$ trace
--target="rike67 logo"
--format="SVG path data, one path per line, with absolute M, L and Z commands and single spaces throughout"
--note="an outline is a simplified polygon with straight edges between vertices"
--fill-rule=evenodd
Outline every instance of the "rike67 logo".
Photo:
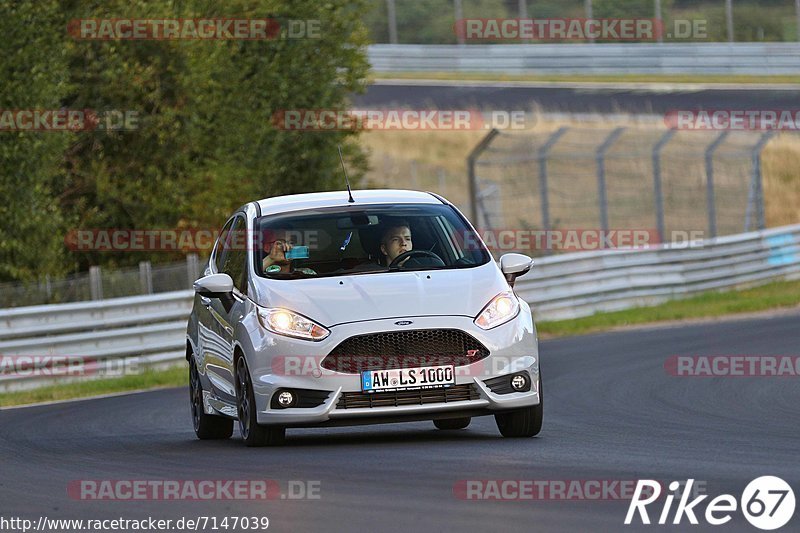
M 667 524 L 672 513 L 672 505 L 676 495 L 680 497 L 670 524 L 676 525 L 681 524 L 684 517 L 693 525 L 698 525 L 698 514 L 710 525 L 721 525 L 729 523 L 739 507 L 749 523 L 760 530 L 775 530 L 787 524 L 792 518 L 795 508 L 795 495 L 790 485 L 782 479 L 774 476 L 762 476 L 750 482 L 744 490 L 739 501 L 732 495 L 728 494 L 719 495 L 708 502 L 703 515 L 698 508 L 708 495 L 701 495 L 689 500 L 694 479 L 688 479 L 683 490 L 679 493 L 681 483 L 674 481 L 669 484 L 669 490 L 673 493 L 666 496 L 657 523 L 661 525 Z M 653 480 L 638 480 L 624 523 L 628 525 L 632 524 L 637 513 L 642 524 L 651 524 L 647 506 L 655 502 L 660 498 L 662 490 L 660 482 Z

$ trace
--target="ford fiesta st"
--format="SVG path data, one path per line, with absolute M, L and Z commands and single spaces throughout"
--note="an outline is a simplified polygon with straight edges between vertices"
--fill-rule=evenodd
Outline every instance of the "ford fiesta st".
M 436 194 L 396 190 L 360 190 L 275 197 L 249 203 L 234 212 L 221 231 L 202 278 L 196 281 L 193 309 L 188 324 L 186 354 L 189 365 L 191 410 L 195 431 L 199 439 L 229 438 L 236 419 L 244 442 L 251 447 L 283 443 L 286 428 L 432 420 L 438 429 L 465 429 L 473 416 L 494 415 L 500 433 L 507 437 L 529 437 L 540 433 L 543 403 L 536 330 L 529 305 L 513 293 L 514 279 L 530 270 L 533 260 L 521 254 L 506 254 L 496 263 L 475 230 L 455 206 Z

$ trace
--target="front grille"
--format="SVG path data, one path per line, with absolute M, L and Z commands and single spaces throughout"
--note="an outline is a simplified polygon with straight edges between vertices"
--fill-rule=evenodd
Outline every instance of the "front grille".
M 351 337 L 342 342 L 323 359 L 321 366 L 326 369 L 344 373 L 359 373 L 365 370 L 377 370 L 397 368 L 408 368 L 437 365 L 450 365 L 461 366 L 471 364 L 489 356 L 489 350 L 473 337 L 465 332 L 455 329 L 427 329 L 376 333 Z
M 380 407 L 392 407 L 408 405 L 418 405 L 438 403 L 447 403 L 479 399 L 479 395 L 474 384 L 453 385 L 446 388 L 411 390 L 405 390 L 390 392 L 365 393 L 361 392 L 346 392 L 342 394 L 337 404 L 337 409 L 369 408 Z

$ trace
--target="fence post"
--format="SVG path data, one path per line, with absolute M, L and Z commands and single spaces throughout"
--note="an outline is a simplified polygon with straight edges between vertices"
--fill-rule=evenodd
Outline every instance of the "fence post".
M 733 11 L 732 0 L 725 0 L 725 10 L 728 41 L 732 43 L 734 39 Z
M 593 9 L 592 0 L 585 0 L 584 4 L 585 14 L 586 19 L 593 19 Z M 590 37 L 589 40 L 590 44 L 595 42 L 594 37 Z
M 706 181 L 707 203 L 708 219 L 710 238 L 717 237 L 714 187 L 713 166 L 713 152 L 724 142 L 730 131 L 723 131 L 707 148 L 705 152 Z
M 389 37 L 389 42 L 392 44 L 398 44 L 397 31 L 397 24 L 396 17 L 395 0 L 386 0 L 387 8 L 388 27 Z
M 462 0 L 453 0 L 454 6 L 454 13 L 456 25 L 462 24 L 460 22 L 463 18 Z M 457 30 L 457 36 L 458 44 L 465 45 L 465 33 Z
M 605 172 L 605 155 L 612 145 L 624 131 L 625 127 L 620 127 L 615 129 L 609 134 L 598 148 L 596 152 L 597 175 L 598 181 L 598 198 L 600 210 L 600 221 L 603 232 L 607 233 L 609 230 L 608 211 Z
M 538 155 L 540 186 L 540 191 L 542 215 L 542 228 L 545 233 L 550 230 L 549 200 L 548 193 L 547 159 L 549 152 L 562 136 L 568 131 L 569 127 L 562 127 L 552 134 L 540 148 Z M 553 252 L 546 246 L 545 246 L 545 255 Z
M 445 170 L 441 167 L 437 169 L 438 184 L 439 188 L 438 193 L 446 198 L 447 196 L 447 192 Z
M 194 283 L 200 276 L 198 255 L 193 253 L 186 256 L 187 269 L 188 283 L 189 288 L 192 288 Z
M 92 300 L 103 300 L 103 291 L 101 275 L 101 270 L 99 266 L 91 266 L 89 272 L 90 292 Z
M 657 30 L 657 42 L 662 43 L 663 41 L 664 29 L 664 25 L 663 21 L 662 12 L 661 0 L 655 0 L 655 4 L 654 8 L 655 14 L 655 21 L 657 25 L 656 32 Z
M 470 204 L 470 219 L 473 224 L 478 224 L 477 189 L 477 180 L 475 168 L 477 160 L 480 156 L 488 147 L 496 136 L 500 133 L 498 129 L 492 129 L 485 138 L 480 141 L 470 153 L 467 157 Z
M 139 263 L 139 271 L 140 293 L 143 294 L 153 294 L 152 273 L 151 263 L 148 261 L 144 261 Z
M 756 210 L 757 229 L 762 231 L 765 227 L 764 212 L 764 202 L 762 182 L 761 161 L 761 153 L 766 144 L 774 135 L 775 131 L 767 131 L 761 135 L 758 142 L 753 148 L 751 153 L 752 163 L 752 176 L 748 196 L 748 200 L 746 209 L 744 231 L 746 232 L 750 230 L 753 206 Z
M 654 198 L 656 214 L 656 221 L 659 238 L 659 242 L 664 242 L 665 232 L 664 211 L 661 172 L 661 152 L 666 145 L 675 134 L 675 130 L 670 129 L 656 142 L 653 149 L 652 156 L 654 187 Z
M 800 0 L 795 0 L 796 23 L 796 29 L 797 33 L 796 40 L 800 42 Z

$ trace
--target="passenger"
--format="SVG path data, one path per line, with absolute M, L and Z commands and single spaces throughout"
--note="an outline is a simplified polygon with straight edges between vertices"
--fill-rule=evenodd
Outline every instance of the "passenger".
M 270 251 L 264 258 L 262 262 L 263 272 L 267 274 L 288 274 L 294 272 L 299 272 L 310 275 L 317 275 L 317 272 L 312 269 L 303 267 L 297 268 L 293 268 L 292 259 L 287 258 L 287 253 L 294 247 L 287 239 L 283 238 L 266 244 L 265 249 Z M 280 234 L 286 234 L 279 231 Z

